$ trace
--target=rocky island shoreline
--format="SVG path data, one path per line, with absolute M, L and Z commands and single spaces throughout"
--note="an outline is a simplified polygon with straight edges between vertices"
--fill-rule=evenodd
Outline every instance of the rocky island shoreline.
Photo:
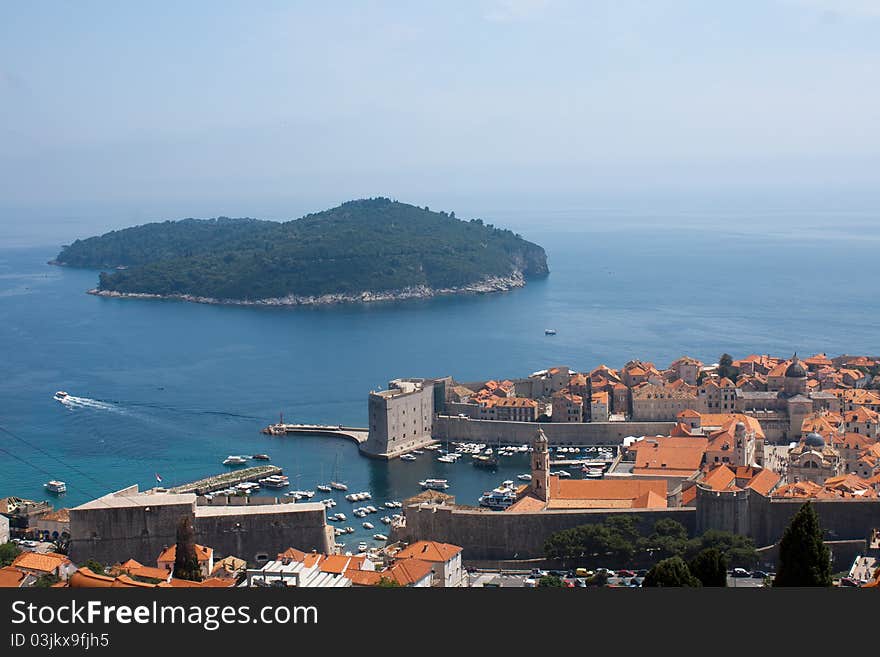
M 445 288 L 434 288 L 422 285 L 395 290 L 379 291 L 365 291 L 353 294 L 340 293 L 309 296 L 289 295 L 282 297 L 255 299 L 226 299 L 184 294 L 160 294 L 118 291 L 95 288 L 88 290 L 87 294 L 103 297 L 115 298 L 175 300 L 195 303 L 220 305 L 287 307 L 331 305 L 347 303 L 367 303 L 387 301 L 398 301 L 414 299 L 426 299 L 440 296 L 485 294 L 509 291 L 518 288 L 524 287 L 526 283 L 524 275 L 519 271 L 515 271 L 510 276 L 502 277 L 492 276 L 471 284 Z

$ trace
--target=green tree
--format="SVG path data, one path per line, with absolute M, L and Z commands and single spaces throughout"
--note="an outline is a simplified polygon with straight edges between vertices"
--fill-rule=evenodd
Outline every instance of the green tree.
M 826 587 L 832 585 L 830 551 L 823 541 L 823 534 L 816 511 L 808 500 L 794 516 L 783 534 L 779 548 L 779 565 L 773 585 L 781 587 Z
M 60 581 L 62 580 L 56 575 L 50 574 L 39 576 L 34 584 L 35 587 L 40 588 L 49 588 Z
M 395 580 L 389 577 L 381 576 L 376 586 L 383 588 L 393 588 L 402 587 L 402 585 Z
M 683 556 L 688 546 L 688 538 L 687 529 L 679 522 L 670 518 L 661 518 L 655 524 L 652 532 L 649 536 L 638 541 L 638 549 L 652 561 L 668 558 L 674 556 Z
M 190 518 L 186 516 L 181 519 L 177 529 L 177 538 L 174 571 L 174 577 L 191 581 L 201 581 L 202 577 L 195 548 L 194 533 Z
M 727 583 L 727 574 L 728 566 L 727 559 L 724 553 L 717 548 L 706 548 L 700 552 L 687 564 L 690 571 L 701 583 L 705 587 L 725 587 Z
M 16 543 L 8 542 L 0 545 L 0 567 L 4 567 L 10 565 L 22 552 L 21 548 Z
M 106 570 L 103 564 L 100 563 L 93 559 L 91 559 L 85 562 L 84 566 L 96 574 L 101 575 L 106 575 Z
M 702 582 L 691 574 L 687 564 L 681 557 L 676 556 L 662 560 L 649 570 L 643 582 L 643 587 L 700 587 Z
M 718 372 L 719 377 L 724 378 L 725 377 L 735 382 L 739 375 L 739 368 L 733 366 L 733 358 L 728 353 L 723 353 L 719 361 Z
M 718 548 L 725 556 L 730 567 L 742 567 L 748 569 L 754 568 L 758 561 L 758 553 L 751 538 L 730 532 L 718 530 L 708 530 L 704 534 L 689 541 L 685 557 L 689 559 L 693 558 L 700 552 L 709 548 Z
M 545 575 L 540 578 L 537 583 L 537 587 L 548 587 L 561 588 L 565 587 L 565 585 L 561 578 L 555 575 Z

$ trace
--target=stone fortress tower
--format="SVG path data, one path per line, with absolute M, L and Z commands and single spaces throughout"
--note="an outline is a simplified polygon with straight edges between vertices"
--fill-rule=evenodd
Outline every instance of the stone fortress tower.
M 548 439 L 540 426 L 532 442 L 531 465 L 531 474 L 532 478 L 530 484 L 529 492 L 545 502 L 549 500 L 549 464 L 550 462 L 548 444 Z

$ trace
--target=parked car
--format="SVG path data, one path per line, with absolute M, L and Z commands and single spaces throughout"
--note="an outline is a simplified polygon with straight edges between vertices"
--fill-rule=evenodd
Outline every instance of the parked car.
M 731 576 L 736 578 L 749 577 L 751 576 L 750 572 L 743 568 L 738 567 L 733 569 L 730 573 Z
M 576 577 L 592 577 L 594 572 L 585 568 L 576 568 Z
M 527 588 L 533 588 L 537 587 L 537 581 L 538 580 L 533 577 L 528 577 L 523 580 L 523 586 Z
M 622 570 L 618 570 L 617 572 L 617 576 L 620 577 L 631 578 L 636 576 L 636 572 L 635 572 L 631 570 L 624 569 Z
M 756 570 L 751 572 L 751 576 L 752 578 L 761 579 L 765 579 L 769 576 L 767 572 L 759 570 Z

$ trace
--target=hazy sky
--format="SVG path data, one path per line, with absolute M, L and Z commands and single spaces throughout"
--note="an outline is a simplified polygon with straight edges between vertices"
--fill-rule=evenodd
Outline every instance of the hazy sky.
M 76 1 L 0 3 L 0 206 L 3 218 L 67 213 L 114 217 L 112 225 L 183 216 L 247 215 L 274 218 L 292 217 L 355 197 L 381 195 L 458 211 L 523 204 L 572 203 L 655 194 L 754 193 L 830 190 L 840 194 L 868 194 L 880 185 L 880 0 L 742 0 L 721 3 L 702 0 L 485 0 L 429 2 L 240 2 L 124 3 Z

